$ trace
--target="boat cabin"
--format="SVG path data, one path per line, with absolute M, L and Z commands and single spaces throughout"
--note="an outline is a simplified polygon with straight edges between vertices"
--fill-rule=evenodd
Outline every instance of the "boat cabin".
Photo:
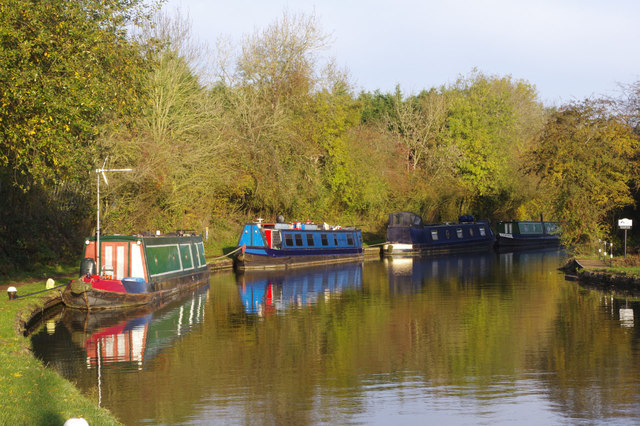
M 333 228 L 323 225 L 296 222 L 290 223 L 259 222 L 247 223 L 243 229 L 237 246 L 266 248 L 276 250 L 320 250 L 350 248 L 357 248 L 362 246 L 362 235 L 360 231 L 352 228 Z
M 559 231 L 559 226 L 553 222 L 529 221 L 517 221 L 504 221 L 498 223 L 498 233 L 503 234 L 509 234 L 532 235 L 557 234 Z
M 112 280 L 121 280 L 125 278 L 141 279 L 147 282 L 151 282 L 206 268 L 206 263 L 202 238 L 191 234 L 181 235 L 144 235 L 105 235 L 100 237 L 100 259 L 98 260 L 96 245 L 96 237 L 86 238 L 80 275 L 99 275 L 105 279 Z

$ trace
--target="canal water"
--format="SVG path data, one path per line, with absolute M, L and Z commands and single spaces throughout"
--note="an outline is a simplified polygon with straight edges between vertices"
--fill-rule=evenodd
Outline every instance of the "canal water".
M 638 299 L 588 289 L 566 279 L 558 269 L 567 258 L 558 250 L 522 253 L 484 254 L 380 260 L 282 272 L 224 273 L 212 274 L 210 285 L 172 305 L 154 312 L 140 311 L 123 315 L 82 313 L 66 310 L 55 312 L 31 338 L 36 355 L 127 424 L 413 424 L 428 422 L 434 424 L 550 424 L 634 423 L 640 413 L 640 335 L 637 324 Z

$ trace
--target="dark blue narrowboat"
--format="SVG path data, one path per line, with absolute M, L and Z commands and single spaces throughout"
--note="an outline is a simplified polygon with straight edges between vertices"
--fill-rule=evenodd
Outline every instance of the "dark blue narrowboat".
M 477 221 L 470 215 L 460 216 L 458 223 L 424 224 L 422 219 L 418 214 L 411 212 L 397 212 L 390 214 L 387 230 L 387 243 L 383 245 L 383 255 L 411 255 L 457 253 L 489 250 L 495 242 L 495 237 L 487 221 Z
M 299 266 L 360 260 L 364 257 L 362 245 L 362 234 L 360 229 L 352 228 L 333 227 L 326 224 L 316 224 L 309 221 L 303 223 L 299 222 L 285 223 L 283 216 L 278 216 L 278 220 L 274 222 L 266 222 L 261 219 L 245 224 L 238 242 L 238 247 L 241 251 L 235 256 L 234 265 L 237 270 L 275 268 L 285 268 Z
M 554 222 L 542 221 L 528 221 L 512 220 L 499 222 L 497 229 L 498 233 L 497 240 L 497 247 L 500 249 L 521 249 L 534 248 L 557 247 L 560 245 L 560 228 L 558 224 Z

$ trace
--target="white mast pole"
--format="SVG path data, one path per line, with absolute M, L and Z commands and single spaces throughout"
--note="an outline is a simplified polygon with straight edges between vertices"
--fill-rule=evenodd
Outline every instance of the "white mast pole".
M 106 172 L 129 172 L 134 170 L 130 168 L 124 169 L 106 169 L 104 168 L 106 164 L 108 157 L 106 157 L 103 164 L 102 168 L 96 169 L 97 181 L 97 217 L 96 240 L 96 247 L 97 273 L 100 274 L 101 262 L 101 258 L 100 235 L 101 233 L 100 226 L 100 173 L 108 186 L 108 182 L 105 173 Z
M 100 248 L 100 187 L 100 177 L 99 170 L 101 169 L 96 169 L 97 181 L 97 218 L 96 237 L 97 235 L 96 242 L 96 250 L 97 268 L 96 272 L 99 276 L 100 274 L 101 253 Z

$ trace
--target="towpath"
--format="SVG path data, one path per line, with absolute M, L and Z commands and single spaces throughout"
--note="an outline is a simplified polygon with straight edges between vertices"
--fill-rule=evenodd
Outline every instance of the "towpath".
M 602 268 L 606 268 L 610 265 L 608 265 L 601 260 L 599 259 L 576 259 L 575 261 L 579 264 L 581 268 L 585 269 Z

